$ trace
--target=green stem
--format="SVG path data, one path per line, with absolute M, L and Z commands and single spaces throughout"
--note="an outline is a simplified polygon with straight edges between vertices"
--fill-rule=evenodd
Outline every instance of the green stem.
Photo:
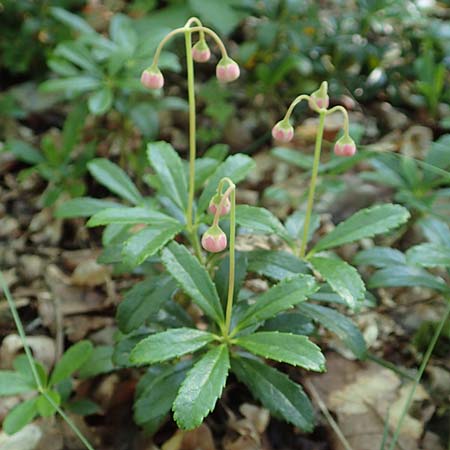
M 342 106 L 340 105 L 338 105 L 334 107 L 327 111 L 327 115 L 331 114 L 336 111 L 339 111 L 343 114 L 344 118 L 344 134 L 347 135 L 349 134 L 349 119 L 347 110 Z
M 316 139 L 313 165 L 309 191 L 303 231 L 303 236 L 299 254 L 302 259 L 305 256 L 307 244 L 310 223 L 314 200 L 315 189 L 317 180 L 317 176 L 320 162 L 321 149 L 323 136 L 324 127 L 326 112 L 324 111 L 319 113 L 319 124 Z
M 193 208 L 195 184 L 195 169 L 196 147 L 196 112 L 195 97 L 194 74 L 194 68 L 191 50 L 192 44 L 192 39 L 191 32 L 187 30 L 185 34 L 187 71 L 188 91 L 189 113 L 189 182 L 188 207 L 186 215 L 188 232 L 192 233 L 193 221 Z
M 235 279 L 235 237 L 236 229 L 235 192 L 234 187 L 231 191 L 230 200 L 231 200 L 230 219 L 230 231 L 229 254 L 229 276 L 228 291 L 226 308 L 225 323 L 225 337 L 227 338 L 229 334 L 231 322 L 234 291 Z
M 27 342 L 25 332 L 14 302 L 8 287 L 4 279 L 3 273 L 0 270 L 0 283 L 6 298 L 17 329 L 27 358 L 29 363 L 34 380 L 39 391 L 55 409 L 68 424 L 74 432 L 79 438 L 88 450 L 94 450 L 93 448 L 78 428 L 73 422 L 52 399 L 47 393 L 39 377 L 32 354 Z
M 450 301 L 443 316 L 430 342 L 421 364 L 414 382 L 407 399 L 405 404 L 394 434 L 393 438 L 389 447 L 389 450 L 394 450 L 397 442 L 399 438 L 401 430 L 404 420 L 413 400 L 415 392 L 423 374 L 434 349 L 444 326 L 450 314 Z
M 285 114 L 284 120 L 289 120 L 290 117 L 294 109 L 301 101 L 310 99 L 310 96 L 305 94 L 301 94 L 303 95 L 300 95 L 293 100 Z

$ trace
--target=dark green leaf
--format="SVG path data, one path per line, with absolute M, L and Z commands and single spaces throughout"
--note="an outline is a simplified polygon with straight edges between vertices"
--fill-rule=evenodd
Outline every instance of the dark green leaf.
M 311 257 L 310 261 L 316 271 L 317 270 L 335 292 L 344 299 L 349 307 L 354 308 L 358 305 L 358 302 L 363 300 L 365 289 L 364 284 L 359 274 L 356 269 L 347 263 L 337 258 L 317 257 Z
M 270 318 L 282 311 L 286 310 L 299 303 L 306 300 L 307 297 L 317 290 L 318 287 L 313 277 L 308 275 L 298 275 L 295 277 L 284 280 L 257 298 L 256 303 L 248 308 L 236 327 L 237 330 L 241 330 Z
M 260 361 L 248 358 L 232 358 L 232 370 L 236 375 L 240 381 L 247 385 L 254 397 L 260 400 L 264 406 L 268 409 L 277 417 L 281 417 L 288 422 L 305 431 L 312 431 L 313 425 L 313 408 L 308 398 L 301 387 L 292 381 L 284 374 L 273 368 L 268 366 Z
M 316 321 L 337 335 L 353 353 L 358 359 L 364 359 L 367 351 L 366 345 L 363 337 L 359 329 L 355 326 L 353 322 L 343 315 L 332 309 L 318 305 L 307 303 L 297 306 L 299 312 Z
M 384 267 L 400 265 L 405 265 L 406 261 L 405 255 L 398 250 L 387 247 L 378 247 L 376 246 L 359 252 L 355 257 L 352 264 L 359 265 L 365 265 L 377 267 L 381 268 Z
M 123 248 L 122 254 L 124 257 L 124 262 L 131 267 L 137 266 L 156 253 L 163 247 L 177 234 L 181 232 L 184 226 L 172 219 L 165 223 L 162 222 L 155 224 L 140 231 L 127 240 Z
M 411 248 L 407 251 L 406 256 L 409 264 L 425 267 L 437 267 L 439 266 L 450 267 L 450 246 L 444 246 L 440 244 L 428 243 L 424 243 Z
M 88 399 L 82 398 L 84 399 L 75 400 L 70 402 L 66 404 L 67 409 L 68 409 L 75 414 L 83 416 L 91 415 L 100 413 L 101 411 L 100 407 L 94 402 Z
M 5 146 L 5 150 L 10 152 L 14 154 L 14 156 L 20 160 L 29 164 L 38 164 L 44 162 L 44 158 L 39 151 L 29 144 L 23 141 L 15 139 L 11 139 L 6 142 Z
M 213 410 L 216 403 L 222 392 L 226 382 L 230 365 L 228 350 L 227 345 L 223 344 L 209 351 L 200 359 L 188 373 L 186 378 L 182 384 L 173 405 L 174 418 L 180 428 L 185 429 L 192 429 L 198 427 L 209 412 Z
M 92 176 L 100 183 L 106 187 L 112 192 L 134 204 L 139 204 L 143 202 L 143 199 L 136 187 L 129 177 L 120 167 L 108 160 L 103 158 L 98 158 L 93 160 L 88 164 L 88 168 Z
M 272 332 L 270 331 L 266 332 L 262 331 L 241 337 L 236 340 L 236 344 L 244 348 L 257 355 L 267 358 L 297 366 L 310 370 L 321 371 L 325 371 L 325 359 L 319 347 L 310 341 L 307 337 L 289 333 Z
M 32 398 L 21 403 L 15 407 L 8 413 L 3 422 L 3 429 L 6 433 L 10 435 L 15 433 L 19 431 L 26 425 L 31 422 L 38 413 L 36 404 L 37 402 L 37 398 Z
M 229 279 L 229 255 L 226 255 L 220 262 L 220 263 L 215 274 L 214 281 L 216 288 L 223 305 L 225 305 L 227 300 Z M 235 257 L 235 280 L 233 298 L 237 299 L 239 293 L 247 273 L 247 260 L 246 253 L 240 252 L 236 252 Z
M 69 377 L 85 363 L 90 357 L 93 351 L 93 347 L 90 341 L 84 340 L 78 342 L 69 348 L 63 355 L 56 365 L 50 378 L 50 385 L 54 385 Z
M 153 314 L 159 311 L 163 303 L 169 300 L 175 288 L 172 279 L 164 275 L 160 275 L 136 284 L 125 295 L 123 301 L 118 305 L 116 317 L 120 330 L 125 333 L 129 333 L 140 326 Z
M 406 222 L 410 216 L 409 212 L 403 207 L 399 205 L 389 204 L 384 204 L 361 210 L 356 213 L 348 219 L 341 223 L 332 231 L 319 241 L 313 249 L 316 252 L 338 246 L 347 243 L 359 240 L 379 234 L 384 233 Z
M 279 314 L 275 317 L 266 321 L 260 330 L 265 331 L 277 331 L 302 335 L 311 335 L 315 328 L 311 320 L 304 315 L 294 312 L 287 312 Z
M 296 211 L 290 216 L 286 220 L 285 225 L 286 229 L 290 235 L 294 239 L 299 240 L 303 239 L 303 235 L 305 214 L 303 211 Z M 308 243 L 320 225 L 320 216 L 313 213 L 311 216 L 309 229 L 308 232 Z
M 113 208 L 120 208 L 122 205 L 109 201 L 96 199 L 89 197 L 80 197 L 65 202 L 59 206 L 55 213 L 56 218 L 61 218 L 88 217 L 93 215 L 106 208 L 110 209 Z
M 80 93 L 96 89 L 101 86 L 101 81 L 97 78 L 89 76 L 75 76 L 62 79 L 51 79 L 44 82 L 39 86 L 39 90 L 45 93 L 59 92 L 68 93 L 72 92 L 76 93 Z
M 71 13 L 65 9 L 58 7 L 50 7 L 51 15 L 66 25 L 67 25 L 76 31 L 86 34 L 95 33 L 94 29 L 83 19 L 79 15 Z
M 177 280 L 181 287 L 203 311 L 207 315 L 221 325 L 224 319 L 223 312 L 217 291 L 207 271 L 191 253 L 182 245 L 172 242 L 162 252 L 162 261 L 173 278 Z
M 92 57 L 92 55 L 82 43 L 78 41 L 69 41 L 58 44 L 54 52 L 55 55 L 62 57 L 66 59 L 73 64 L 83 69 L 91 74 L 97 75 L 101 74 L 101 71 Z
M 80 378 L 91 378 L 97 375 L 110 372 L 114 369 L 112 358 L 115 349 L 111 346 L 99 346 L 95 347 L 90 357 L 79 370 L 78 374 Z
M 145 224 L 154 225 L 179 224 L 179 222 L 167 215 L 152 209 L 144 207 L 123 207 L 119 208 L 115 207 L 101 210 L 91 217 L 87 224 L 88 227 L 92 227 L 114 223 L 121 224 Z
M 150 163 L 157 174 L 161 188 L 175 203 L 185 211 L 187 207 L 188 193 L 188 189 L 181 159 L 178 154 L 169 143 L 163 141 L 159 141 L 154 143 L 149 143 L 147 147 L 147 155 Z
M 216 170 L 212 176 L 209 179 L 205 188 L 202 193 L 198 202 L 198 212 L 201 213 L 207 208 L 212 197 L 215 193 L 219 183 L 223 177 L 228 177 L 236 184 L 245 178 L 247 174 L 255 168 L 255 164 L 253 160 L 246 155 L 241 154 L 237 154 L 228 157 Z
M 103 87 L 103 88 L 95 92 L 90 95 L 88 101 L 88 105 L 90 112 L 96 115 L 100 115 L 106 113 L 111 108 L 113 100 L 113 93 L 111 89 L 107 87 Z
M 198 330 L 189 328 L 180 328 L 169 330 L 151 335 L 138 343 L 131 353 L 130 359 L 133 363 L 138 364 L 162 362 L 179 357 L 185 354 L 194 352 L 214 340 L 214 335 L 208 332 Z
M 261 250 L 255 250 L 247 253 L 249 265 L 248 270 L 273 279 L 276 280 L 281 280 L 303 273 L 310 272 L 306 263 L 291 253 L 283 251 Z
M 267 234 L 276 234 L 289 243 L 293 243 L 293 240 L 287 231 L 281 223 L 271 212 L 266 209 L 247 205 L 238 205 L 236 208 L 236 221 L 240 226 L 256 232 Z

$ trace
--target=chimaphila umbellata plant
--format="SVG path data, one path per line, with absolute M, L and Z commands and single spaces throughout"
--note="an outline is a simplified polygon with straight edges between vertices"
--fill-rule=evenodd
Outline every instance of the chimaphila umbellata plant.
M 126 293 L 118 308 L 117 319 L 121 334 L 118 338 L 116 363 L 117 367 L 151 366 L 137 385 L 134 409 L 135 421 L 150 431 L 155 431 L 172 410 L 179 427 L 189 429 L 198 426 L 221 398 L 230 369 L 273 414 L 305 430 L 313 427 L 313 410 L 308 398 L 300 386 L 276 368 L 263 362 L 265 358 L 317 371 L 325 370 L 325 359 L 319 348 L 308 337 L 319 323 L 339 335 L 357 358 L 363 358 L 366 351 L 364 340 L 356 326 L 346 317 L 330 307 L 306 301 L 339 303 L 356 310 L 366 297 L 364 284 L 356 269 L 328 251 L 338 246 L 387 231 L 408 220 L 408 211 L 397 205 L 377 206 L 355 214 L 316 242 L 306 256 L 306 247 L 313 234 L 317 220 L 312 213 L 325 116 L 338 108 L 345 116 L 344 134 L 335 147 L 337 153 L 347 155 L 356 151 L 348 133 L 347 112 L 341 106 L 329 109 L 326 83 L 315 93 L 298 97 L 273 132 L 275 137 L 286 141 L 294 135 L 288 120 L 296 104 L 305 98 L 320 117 L 314 164 L 306 215 L 301 211 L 294 212 L 283 225 L 269 210 L 260 207 L 236 204 L 236 185 L 255 167 L 252 158 L 239 154 L 227 156 L 227 147 L 218 145 L 207 150 L 202 159 L 196 156 L 195 118 L 194 61 L 204 62 L 211 56 L 204 37 L 211 36 L 223 54 L 215 72 L 220 82 L 230 82 L 239 76 L 239 67 L 229 56 L 219 37 L 196 18 L 191 18 L 184 27 L 173 30 L 161 41 L 151 66 L 142 73 L 141 82 L 153 90 L 164 86 L 164 78 L 158 67 L 158 55 L 168 39 L 180 34 L 185 36 L 188 80 L 190 153 L 187 167 L 170 144 L 164 142 L 148 143 L 148 160 L 154 172 L 144 179 L 156 191 L 152 197 L 144 197 L 123 170 L 107 159 L 96 159 L 89 164 L 89 171 L 95 178 L 128 204 L 82 197 L 66 203 L 58 210 L 59 217 L 90 216 L 88 226 L 104 225 L 102 262 L 112 264 L 121 272 L 131 270 L 146 277 Z M 235 235 L 249 232 L 276 235 L 281 243 L 278 248 L 268 250 L 237 251 Z M 264 293 L 257 295 L 245 288 L 244 280 L 254 277 L 264 278 L 270 286 Z M 192 35 L 199 36 L 198 42 L 192 46 Z

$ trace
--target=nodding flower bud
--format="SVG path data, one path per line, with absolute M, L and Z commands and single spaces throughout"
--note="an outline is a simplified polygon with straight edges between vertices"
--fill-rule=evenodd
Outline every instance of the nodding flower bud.
M 225 83 L 231 82 L 235 80 L 240 76 L 240 70 L 238 64 L 228 56 L 222 58 L 219 62 L 216 67 L 216 75 L 219 81 Z
M 310 108 L 316 111 L 319 109 L 327 109 L 329 105 L 329 97 L 327 93 L 328 86 L 327 82 L 323 82 L 318 90 L 317 90 L 311 94 L 311 98 L 308 102 Z
M 211 53 L 209 48 L 206 43 L 205 39 L 200 39 L 192 48 L 192 56 L 194 60 L 195 61 L 199 63 L 206 62 L 210 59 Z
M 149 67 L 143 71 L 141 76 L 141 80 L 142 85 L 150 89 L 159 89 L 163 87 L 164 83 L 164 78 L 160 70 L 156 67 Z
M 226 249 L 227 245 L 227 238 L 225 234 L 218 225 L 213 225 L 204 233 L 201 240 L 202 246 L 205 250 L 209 252 L 216 253 L 220 252 Z
M 215 194 L 211 199 L 208 209 L 211 214 L 215 215 L 217 211 L 217 208 L 219 208 L 221 202 L 222 196 L 218 194 Z M 219 214 L 221 216 L 227 215 L 230 211 L 231 207 L 231 203 L 228 197 L 226 199 L 223 205 Z
M 292 126 L 287 119 L 283 119 L 276 124 L 272 129 L 272 135 L 275 140 L 285 143 L 291 141 L 294 135 L 294 130 Z
M 356 152 L 356 145 L 352 138 L 348 135 L 344 134 L 335 144 L 334 149 L 334 153 L 338 156 L 348 156 L 346 157 L 353 156 Z

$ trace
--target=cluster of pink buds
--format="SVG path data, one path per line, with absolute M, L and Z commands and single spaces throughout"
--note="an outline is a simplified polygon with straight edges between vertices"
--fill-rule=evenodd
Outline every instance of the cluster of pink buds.
M 348 131 L 349 126 L 348 115 L 344 107 L 339 105 L 329 110 L 329 97 L 327 91 L 328 87 L 326 82 L 323 82 L 318 90 L 309 95 L 301 95 L 294 100 L 287 111 L 286 116 L 273 127 L 272 131 L 272 135 L 275 140 L 284 143 L 290 142 L 294 136 L 294 129 L 290 123 L 289 119 L 294 107 L 303 100 L 307 100 L 310 108 L 314 111 L 322 115 L 327 115 L 335 111 L 339 111 L 343 113 L 344 117 L 344 134 L 336 143 L 334 147 L 334 153 L 338 156 L 353 156 L 356 152 L 356 146 Z

